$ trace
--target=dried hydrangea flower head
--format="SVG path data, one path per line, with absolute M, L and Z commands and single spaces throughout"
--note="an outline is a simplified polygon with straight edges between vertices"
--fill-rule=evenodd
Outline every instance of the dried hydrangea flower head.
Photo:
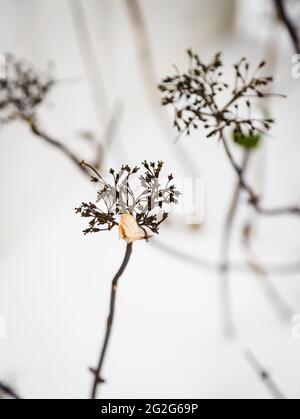
M 267 118 L 253 117 L 252 105 L 251 101 L 269 96 L 264 90 L 273 80 L 273 78 L 258 75 L 266 63 L 263 61 L 253 73 L 251 71 L 249 62 L 244 58 L 234 65 L 235 80 L 233 85 L 231 86 L 223 80 L 223 64 L 221 54 L 217 54 L 209 64 L 204 64 L 192 50 L 187 50 L 190 63 L 188 72 L 181 73 L 177 70 L 177 74 L 165 78 L 159 86 L 162 96 L 162 105 L 172 105 L 175 113 L 174 120 L 174 126 L 180 135 L 184 133 L 190 135 L 192 129 L 197 129 L 201 123 L 207 131 L 207 138 L 216 136 L 220 139 L 226 129 L 230 128 L 236 135 L 249 137 L 269 130 L 274 120 Z M 228 95 L 225 102 L 224 95 Z
M 25 61 L 16 59 L 13 55 L 6 55 L 5 59 L 6 71 L 5 78 L 0 78 L 0 123 L 6 123 L 18 119 L 30 120 L 34 115 L 37 108 L 44 100 L 49 91 L 53 85 L 54 81 L 49 74 L 39 74 L 28 64 Z
M 93 167 L 87 166 L 93 171 L 94 175 L 91 180 L 99 185 L 96 203 L 84 203 L 75 211 L 83 217 L 89 219 L 89 224 L 88 228 L 84 230 L 84 234 L 95 233 L 102 231 L 109 231 L 118 225 L 120 237 L 129 243 L 149 237 L 148 233 L 153 233 L 158 234 L 160 226 L 167 218 L 169 214 L 168 210 L 171 204 L 177 204 L 180 193 L 173 183 L 173 175 L 169 175 L 163 188 L 160 183 L 160 179 L 163 167 L 163 162 L 151 163 L 144 161 L 142 165 L 144 169 L 144 173 L 138 176 L 140 169 L 137 167 L 131 168 L 127 165 L 122 166 L 119 171 L 109 170 L 112 180 L 109 184 L 103 178 Z M 138 183 L 134 183 L 137 179 Z

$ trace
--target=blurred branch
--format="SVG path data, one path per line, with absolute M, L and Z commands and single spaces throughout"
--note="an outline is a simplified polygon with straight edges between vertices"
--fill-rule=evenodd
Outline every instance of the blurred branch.
M 273 380 L 271 376 L 266 370 L 259 362 L 251 351 L 247 350 L 245 353 L 246 360 L 250 363 L 249 364 L 257 374 L 269 391 L 274 398 L 280 400 L 286 400 L 286 398 L 275 382 Z
M 51 137 L 40 129 L 37 124 L 35 120 L 31 118 L 31 119 L 24 120 L 29 126 L 33 134 L 59 150 L 70 160 L 75 164 L 78 169 L 86 175 L 89 176 L 89 173 L 87 169 L 81 164 L 82 162 L 66 145 Z
M 199 256 L 195 256 L 187 252 L 182 251 L 172 246 L 153 239 L 150 243 L 151 246 L 171 257 L 184 262 L 185 263 L 193 265 L 205 270 L 210 271 L 218 271 L 222 268 L 222 264 L 217 262 L 211 261 L 203 257 Z M 264 268 L 268 275 L 274 275 L 281 276 L 292 275 L 300 273 L 300 261 L 294 261 L 296 262 L 286 263 L 263 264 Z M 229 261 L 229 268 L 231 272 L 239 272 L 239 273 L 247 271 L 247 266 L 244 262 Z
M 252 187 L 248 184 L 244 178 L 243 170 L 242 169 L 235 160 L 223 133 L 222 132 L 220 138 L 224 146 L 225 151 L 230 163 L 234 170 L 239 180 L 242 189 L 247 192 L 248 196 L 248 202 L 260 215 L 267 216 L 278 216 L 295 215 L 300 216 L 300 206 L 285 206 L 274 208 L 264 208 L 260 203 L 260 197 L 256 193 Z
M 82 131 L 80 133 L 80 137 L 88 141 L 94 145 L 95 149 L 95 157 L 92 166 L 96 169 L 100 171 L 103 165 L 105 156 L 108 152 L 114 141 L 117 135 L 117 133 L 123 114 L 123 109 L 122 105 L 118 103 L 114 108 L 110 119 L 103 135 L 102 142 L 94 135 L 94 133 L 88 130 Z
M 160 102 L 159 97 L 156 93 L 157 80 L 158 80 L 155 69 L 154 60 L 151 50 L 150 42 L 144 17 L 139 0 L 125 0 L 131 23 L 134 32 L 140 68 L 146 92 L 151 104 L 152 109 L 157 121 L 161 128 L 162 134 L 167 142 L 170 137 L 170 131 L 161 112 L 159 106 Z M 196 175 L 198 174 L 198 169 L 193 161 L 182 147 L 180 147 L 176 154 L 185 170 Z
M 254 254 L 251 248 L 252 228 L 251 224 L 247 224 L 244 229 L 243 236 L 243 241 L 246 252 L 246 257 L 247 263 L 250 269 L 261 279 L 261 283 L 264 287 L 267 296 L 274 306 L 282 319 L 286 321 L 290 321 L 295 311 L 284 301 L 278 291 L 277 291 L 268 277 L 267 271 L 257 259 Z
M 222 319 L 224 327 L 224 332 L 225 336 L 230 336 L 234 335 L 234 324 L 232 314 L 232 310 L 230 302 L 229 279 L 228 275 L 230 270 L 229 257 L 233 227 L 239 204 L 242 187 L 242 180 L 248 165 L 250 154 L 249 150 L 244 152 L 240 174 L 240 178 L 235 188 L 227 216 L 224 229 L 221 248 L 221 264 L 220 268 L 221 280 L 220 289 L 221 293 L 222 313 Z
M 211 261 L 203 257 L 199 256 L 195 256 L 187 252 L 182 251 L 177 248 L 170 245 L 154 239 L 150 243 L 151 246 L 171 257 L 184 262 L 185 263 L 193 265 L 205 270 L 210 271 L 220 271 L 222 267 L 222 263 Z M 300 261 L 295 261 L 297 262 L 282 264 L 278 263 L 274 264 L 263 264 L 264 268 L 268 275 L 272 274 L 275 275 L 282 276 L 291 275 L 295 274 L 300 273 Z M 231 272 L 245 272 L 247 269 L 245 263 L 232 261 L 229 261 L 229 268 Z
M 21 398 L 13 389 L 2 382 L 0 382 L 0 400 L 1 398 L 1 394 L 2 392 L 4 396 L 7 396 L 13 399 L 21 399 Z
M 274 4 L 279 18 L 282 22 L 284 24 L 293 44 L 296 54 L 300 54 L 300 38 L 297 29 L 294 25 L 289 15 L 285 4 L 286 0 L 274 0 Z
M 99 385 L 105 382 L 102 378 L 102 369 L 112 329 L 115 311 L 115 304 L 118 282 L 120 278 L 124 272 L 129 262 L 132 252 L 132 242 L 131 244 L 127 244 L 125 256 L 121 266 L 114 278 L 112 282 L 109 315 L 107 321 L 107 326 L 104 340 L 97 369 L 89 369 L 94 374 L 94 378 L 91 397 L 92 399 L 96 399 Z
M 107 151 L 113 142 L 119 125 L 119 120 L 122 116 L 123 108 L 118 104 L 115 108 L 106 128 L 102 142 L 97 141 L 94 137 L 89 134 L 89 138 L 95 146 L 95 158 L 92 165 L 97 169 L 100 170 L 104 160 Z M 71 161 L 75 164 L 75 165 L 82 173 L 90 178 L 89 170 L 86 166 L 82 165 L 82 160 L 69 148 L 62 142 L 54 138 L 39 127 L 35 116 L 29 118 L 23 118 L 23 120 L 29 127 L 33 134 L 61 152 Z M 118 117 L 114 116 L 118 114 Z
M 124 112 L 122 106 L 118 104 L 114 109 L 111 109 L 108 96 L 105 87 L 100 67 L 97 58 L 96 50 L 93 45 L 91 32 L 89 27 L 89 23 L 81 0 L 68 0 L 75 32 L 83 64 L 85 67 L 91 94 L 95 110 L 101 125 L 106 124 L 109 118 L 107 138 L 116 136 L 111 133 L 115 132 L 121 118 L 120 116 Z M 122 145 L 122 141 L 118 141 L 118 149 L 123 158 L 126 153 Z M 95 167 L 98 166 L 96 161 Z
M 92 38 L 89 27 L 83 4 L 82 4 L 81 0 L 69 0 L 69 5 L 70 9 L 75 32 L 79 46 L 79 50 L 86 72 L 89 82 L 90 92 L 94 102 L 96 112 L 100 122 L 101 126 L 107 123 L 109 106 L 109 102 L 105 88 L 101 72 L 93 45 Z
M 172 245 L 162 243 L 162 241 L 154 239 L 150 241 L 150 246 L 151 246 L 173 258 L 180 260 L 188 264 L 194 265 L 200 268 L 211 271 L 215 271 L 219 269 L 221 265 L 216 262 L 206 260 L 204 257 L 200 257 L 194 256 L 187 252 L 182 251 L 177 248 L 170 246 Z M 242 270 L 242 264 L 234 268 Z

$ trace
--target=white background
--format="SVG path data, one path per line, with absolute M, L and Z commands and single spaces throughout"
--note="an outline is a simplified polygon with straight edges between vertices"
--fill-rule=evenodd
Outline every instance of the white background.
M 0 237 L 0 312 L 6 319 L 6 339 L 0 339 L 0 378 L 14 386 L 26 398 L 84 398 L 89 396 L 91 377 L 87 368 L 96 364 L 104 331 L 111 279 L 122 259 L 125 245 L 118 238 L 117 231 L 84 237 L 80 231 L 85 227 L 84 221 L 74 214 L 74 208 L 83 201 L 94 199 L 94 189 L 62 155 L 31 135 L 23 124 L 15 123 L 0 130 L 0 194 L 1 198 Z M 244 348 L 251 349 L 265 366 L 286 395 L 291 398 L 300 397 L 300 340 L 292 339 L 292 320 L 282 321 L 264 291 L 262 280 L 248 272 L 231 274 L 232 302 L 237 333 L 236 340 L 225 340 L 222 334 L 218 274 L 168 256 L 147 243 L 136 243 L 131 263 L 120 283 L 116 320 L 104 373 L 108 383 L 102 387 L 102 396 L 109 398 L 267 398 L 272 397 L 243 356 Z M 84 157 L 87 151 L 78 137 L 78 131 L 89 128 L 102 137 L 112 111 L 120 101 L 124 109 L 117 136 L 106 160 L 104 170 L 122 163 L 138 164 L 142 160 L 162 159 L 177 177 L 203 176 L 206 189 L 205 199 L 206 215 L 204 224 L 198 230 L 184 225 L 184 217 L 175 215 L 162 229 L 158 241 L 194 255 L 218 261 L 222 228 L 234 183 L 234 176 L 221 147 L 213 140 L 207 140 L 202 131 L 174 146 L 171 114 L 160 106 L 155 84 L 145 85 L 134 32 L 124 0 L 82 0 L 101 76 L 94 85 L 83 59 L 87 55 L 80 46 L 70 11 L 70 0 L 0 0 L 0 52 L 11 52 L 32 62 L 41 70 L 50 62 L 55 63 L 55 76 L 62 81 L 55 89 L 39 113 L 42 124 L 52 135 L 65 140 Z M 288 94 L 288 100 L 274 99 L 269 106 L 277 121 L 271 137 L 266 139 L 264 148 L 256 157 L 257 173 L 265 173 L 256 183 L 265 191 L 267 205 L 299 202 L 299 81 L 291 78 L 292 48 L 283 29 L 273 23 L 268 2 L 201 0 L 144 0 L 139 3 L 144 14 L 154 65 L 154 82 L 173 71 L 172 63 L 184 69 L 186 64 L 185 48 L 192 47 L 207 60 L 219 50 L 223 51 L 229 78 L 232 63 L 245 55 L 255 64 L 275 50 L 276 91 Z M 300 223 L 295 217 L 256 221 L 255 249 L 261 260 L 271 264 L 298 260 Z M 299 274 L 290 276 L 272 276 L 270 280 L 296 313 L 300 312 L 300 287 Z M 231 255 L 235 261 L 243 261 L 240 230 L 248 214 L 244 207 L 236 227 Z M 183 150 L 194 165 L 183 159 Z

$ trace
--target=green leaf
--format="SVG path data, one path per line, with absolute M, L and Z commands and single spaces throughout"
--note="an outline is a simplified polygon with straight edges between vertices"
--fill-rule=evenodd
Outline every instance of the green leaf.
M 251 150 L 257 148 L 260 144 L 262 139 L 262 135 L 258 133 L 250 135 L 251 134 L 246 135 L 240 131 L 234 131 L 232 135 L 233 139 L 234 142 L 240 146 L 248 150 Z

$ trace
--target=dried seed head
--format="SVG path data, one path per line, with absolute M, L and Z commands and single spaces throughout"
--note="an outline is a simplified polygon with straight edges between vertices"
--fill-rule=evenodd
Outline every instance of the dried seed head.
M 97 233 L 101 231 L 111 231 L 114 227 L 119 226 L 120 237 L 129 242 L 149 238 L 148 233 L 153 233 L 158 234 L 161 225 L 167 218 L 170 205 L 177 204 L 179 199 L 180 193 L 173 183 L 173 175 L 169 175 L 168 180 L 162 186 L 160 181 L 161 173 L 163 169 L 163 162 L 150 162 L 144 161 L 142 164 L 144 168 L 144 173 L 138 176 L 139 168 L 137 167 L 132 168 L 127 165 L 123 165 L 120 171 L 110 169 L 110 174 L 112 178 L 112 182 L 105 181 L 97 170 L 93 170 L 93 176 L 92 181 L 99 185 L 96 204 L 92 203 L 82 203 L 80 207 L 76 209 L 76 213 L 89 220 L 88 228 L 84 230 L 84 234 L 93 233 Z M 118 218 L 122 213 L 120 224 L 118 222 Z
M 271 124 L 267 124 L 263 118 L 253 118 L 252 113 L 251 99 L 263 99 L 269 93 L 263 91 L 274 79 L 258 74 L 267 65 L 265 61 L 261 62 L 255 72 L 251 72 L 251 67 L 246 58 L 242 58 L 234 67 L 234 79 L 232 85 L 225 82 L 223 78 L 223 64 L 221 54 L 217 54 L 211 62 L 206 64 L 190 48 L 187 52 L 189 59 L 189 66 L 185 72 L 176 71 L 176 75 L 164 78 L 159 86 L 162 96 L 162 106 L 172 105 L 174 112 L 174 118 L 173 125 L 180 135 L 190 135 L 193 129 L 198 129 L 200 125 L 204 124 L 204 128 L 208 130 L 207 138 L 215 137 L 219 139 L 230 125 L 236 131 L 241 131 L 247 135 L 259 134 L 264 130 L 270 130 Z M 244 108 L 244 101 L 248 107 L 246 117 L 237 111 Z M 225 87 L 228 97 L 225 101 L 225 107 L 223 93 Z
M 26 120 L 30 123 L 34 117 L 37 109 L 44 101 L 54 84 L 54 81 L 49 72 L 39 73 L 24 60 L 20 60 L 11 55 L 6 55 L 6 76 L 4 79 L 0 79 L 0 123 L 7 123 L 21 118 Z

